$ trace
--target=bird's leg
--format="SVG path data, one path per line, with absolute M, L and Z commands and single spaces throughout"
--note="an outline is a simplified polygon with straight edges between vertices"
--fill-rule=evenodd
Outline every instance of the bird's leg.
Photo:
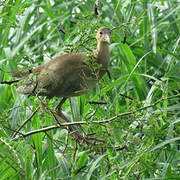
M 70 131 L 68 132 L 71 132 L 74 137 L 73 139 L 79 144 L 82 142 L 84 142 L 88 145 L 92 144 L 91 141 L 103 142 L 105 141 L 95 138 L 89 138 L 85 136 L 84 135 L 80 130 L 78 127 L 78 126 L 69 125 L 67 129 Z M 59 122 L 64 123 L 70 122 L 62 112 L 62 108 L 61 110 L 63 104 L 64 104 L 67 98 L 65 97 L 63 97 L 63 98 L 57 106 L 56 109 L 57 114 L 56 117 Z
M 65 102 L 67 98 L 65 97 L 63 97 L 63 98 L 57 106 L 56 108 L 56 112 L 60 115 L 63 113 L 61 111 L 62 107 L 62 106 Z
M 64 104 L 67 98 L 65 97 L 63 97 L 63 98 L 57 106 L 56 108 L 57 116 L 56 116 L 57 118 L 61 123 L 65 123 L 70 122 L 65 116 L 62 112 L 62 108 L 61 110 L 63 104 Z M 72 125 L 68 126 L 69 131 L 75 135 L 75 139 L 79 142 L 77 143 L 80 143 L 79 139 L 84 139 L 83 135 L 79 132 L 79 129 L 75 126 L 70 126 Z
M 69 122 L 69 121 L 62 112 L 62 106 L 65 102 L 67 98 L 65 97 L 63 97 L 63 98 L 57 106 L 56 109 L 57 115 L 60 116 L 61 120 L 62 118 L 61 122 L 66 123 L 64 122 Z
M 64 104 L 67 99 L 68 98 L 64 97 L 63 98 L 57 106 L 56 109 L 57 114 L 61 119 L 61 123 L 64 122 L 62 123 L 70 122 L 65 116 L 62 112 L 62 105 Z M 74 131 L 74 127 L 69 126 L 70 131 Z

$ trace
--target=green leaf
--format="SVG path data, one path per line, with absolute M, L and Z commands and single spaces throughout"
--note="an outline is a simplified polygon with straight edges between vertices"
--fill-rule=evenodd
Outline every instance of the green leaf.
M 166 140 L 159 144 L 153 147 L 148 149 L 145 153 L 148 153 L 156 150 L 165 146 L 166 145 L 174 142 L 180 140 L 180 137 L 177 137 L 173 138 Z
M 98 166 L 98 164 L 103 157 L 107 156 L 107 154 L 103 154 L 105 155 L 101 155 L 93 162 L 92 163 L 88 173 L 86 177 L 88 179 L 86 180 L 90 180 L 91 177 L 94 171 Z
M 91 152 L 89 151 L 84 151 L 81 155 L 77 162 L 77 168 L 79 168 L 85 165 L 86 162 L 89 154 Z

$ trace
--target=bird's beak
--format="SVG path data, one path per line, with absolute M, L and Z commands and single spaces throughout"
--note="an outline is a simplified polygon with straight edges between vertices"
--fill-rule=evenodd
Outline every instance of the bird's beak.
M 109 34 L 105 34 L 103 40 L 105 42 L 110 43 L 110 35 Z

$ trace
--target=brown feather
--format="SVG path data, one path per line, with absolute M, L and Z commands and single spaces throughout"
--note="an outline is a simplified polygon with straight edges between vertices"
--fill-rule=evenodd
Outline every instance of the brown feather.
M 107 27 L 103 27 L 98 30 L 96 37 L 98 43 L 97 48 L 90 57 L 85 54 L 87 53 L 72 53 L 66 54 L 56 57 L 43 65 L 32 69 L 31 74 L 29 70 L 22 73 L 21 72 L 15 73 L 18 77 L 27 76 L 28 72 L 29 72 L 28 78 L 24 85 L 20 86 L 17 90 L 18 93 L 27 94 L 32 95 L 30 94 L 35 93 L 42 96 L 46 96 L 50 98 L 55 96 L 60 97 L 64 97 L 77 96 L 86 93 L 95 86 L 95 85 L 102 77 L 106 72 L 109 65 L 110 59 L 109 47 L 108 46 L 110 39 L 110 31 Z M 38 87 L 35 90 L 34 87 Z

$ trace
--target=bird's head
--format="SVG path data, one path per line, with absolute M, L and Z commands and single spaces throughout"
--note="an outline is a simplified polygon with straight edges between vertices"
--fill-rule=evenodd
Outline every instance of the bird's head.
M 107 27 L 102 27 L 98 29 L 96 37 L 98 42 L 103 43 L 108 43 L 109 45 L 110 41 L 110 29 Z

